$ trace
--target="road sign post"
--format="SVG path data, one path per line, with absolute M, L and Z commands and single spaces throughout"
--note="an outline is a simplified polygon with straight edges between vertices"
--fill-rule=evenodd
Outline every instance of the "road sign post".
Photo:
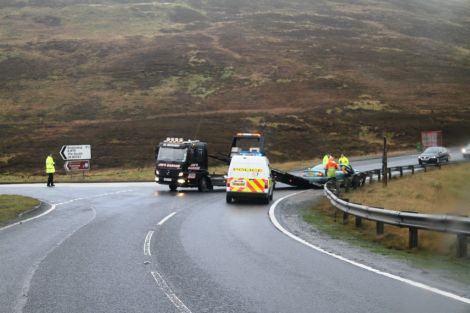
M 383 155 L 382 164 L 383 182 L 383 186 L 386 187 L 388 183 L 388 175 L 387 170 L 388 166 L 387 161 L 387 152 L 388 148 L 387 147 L 387 140 L 385 136 L 383 138 Z

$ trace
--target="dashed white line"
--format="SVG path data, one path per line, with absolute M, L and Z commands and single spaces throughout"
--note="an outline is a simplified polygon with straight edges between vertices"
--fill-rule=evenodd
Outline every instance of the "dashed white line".
M 158 226 L 161 226 L 162 225 L 168 220 L 176 214 L 176 212 L 174 212 L 170 214 L 161 220 L 158 224 Z
M 154 231 L 149 231 L 147 234 L 147 235 L 144 242 L 144 255 L 147 256 L 151 256 L 151 252 L 150 248 L 151 244 L 151 239 L 154 233 Z
M 155 271 L 151 272 L 151 273 L 159 288 L 164 292 L 167 297 L 173 304 L 178 310 L 181 313 L 192 313 L 189 309 L 176 295 L 166 282 L 159 272 Z
M 470 304 L 470 299 L 421 283 L 396 275 L 379 270 L 369 266 L 346 258 L 337 254 L 329 252 L 304 240 L 301 238 L 296 236 L 288 231 L 280 224 L 275 215 L 275 209 L 280 202 L 288 198 L 308 191 L 308 190 L 287 195 L 279 199 L 270 207 L 269 214 L 270 220 L 277 229 L 289 237 L 312 249 L 352 265 L 377 274 L 383 276 L 393 279 L 424 290 L 468 304 Z

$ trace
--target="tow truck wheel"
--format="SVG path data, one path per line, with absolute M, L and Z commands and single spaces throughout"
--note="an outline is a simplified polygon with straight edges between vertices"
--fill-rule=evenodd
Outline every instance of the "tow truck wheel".
M 173 184 L 170 184 L 169 187 L 170 191 L 176 191 L 177 189 L 177 185 Z
M 201 192 L 205 192 L 209 190 L 208 185 L 208 181 L 207 177 L 204 176 L 199 179 L 198 188 L 198 190 Z

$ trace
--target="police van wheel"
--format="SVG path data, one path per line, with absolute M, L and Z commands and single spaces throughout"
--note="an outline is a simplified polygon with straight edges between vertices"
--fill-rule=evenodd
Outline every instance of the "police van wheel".
M 170 184 L 169 187 L 170 191 L 176 191 L 177 189 L 177 185 L 173 184 Z
M 198 186 L 198 190 L 201 192 L 205 192 L 209 190 L 208 183 L 208 178 L 206 177 L 201 177 L 199 180 Z
M 231 202 L 232 204 L 233 199 L 234 198 L 228 195 L 226 195 L 226 202 L 230 204 Z
M 269 194 L 261 200 L 263 200 L 263 204 L 269 204 L 270 200 L 270 195 Z

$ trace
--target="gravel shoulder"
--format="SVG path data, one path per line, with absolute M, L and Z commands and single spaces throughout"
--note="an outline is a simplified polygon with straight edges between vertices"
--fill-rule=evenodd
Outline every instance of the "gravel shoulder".
M 394 258 L 389 255 L 383 255 L 373 252 L 368 249 L 353 245 L 349 242 L 334 238 L 320 231 L 314 226 L 304 221 L 303 216 L 303 212 L 308 208 L 314 206 L 316 202 L 320 200 L 323 195 L 323 190 L 312 190 L 287 199 L 279 204 L 276 211 L 276 217 L 285 229 L 310 243 L 330 252 L 369 266 L 385 272 L 400 276 L 466 297 L 470 297 L 470 291 L 467 284 L 455 280 L 449 277 L 449 273 L 443 270 L 424 268 L 419 268 L 415 265 L 410 260 Z

